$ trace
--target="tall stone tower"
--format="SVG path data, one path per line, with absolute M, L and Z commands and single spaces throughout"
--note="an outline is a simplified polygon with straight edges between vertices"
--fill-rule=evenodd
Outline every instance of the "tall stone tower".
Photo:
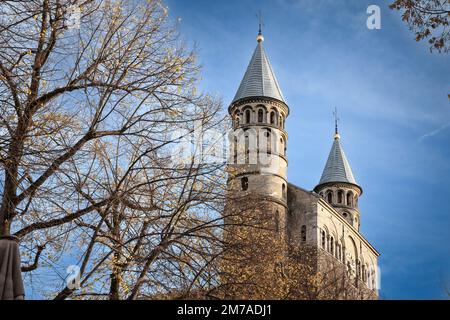
M 271 213 L 275 220 L 276 228 L 281 231 L 285 225 L 287 210 L 287 160 L 286 156 L 287 134 L 285 130 L 285 121 L 289 113 L 289 108 L 285 101 L 268 58 L 263 47 L 263 37 L 260 30 L 257 37 L 257 45 L 237 92 L 228 109 L 233 122 L 233 131 L 230 138 L 231 145 L 229 166 L 229 183 L 230 199 L 234 197 L 245 201 L 234 203 L 234 209 L 238 211 L 244 206 L 248 206 L 250 197 L 257 203 L 257 207 L 267 213 Z
M 288 247 L 286 227 L 287 215 L 287 167 L 286 150 L 287 134 L 285 130 L 285 123 L 289 110 L 263 47 L 264 38 L 259 31 L 256 47 L 236 94 L 228 109 L 234 127 L 230 135 L 230 154 L 228 164 L 228 190 L 226 207 L 224 211 L 226 254 L 221 271 L 221 280 L 225 298 L 236 299 L 279 299 L 283 290 L 282 271 Z
M 362 189 L 355 180 L 354 176 L 341 144 L 336 121 L 334 140 L 324 169 L 319 183 L 313 190 L 324 198 L 330 205 L 346 219 L 349 224 L 359 231 L 360 221 L 360 214 L 358 206 L 358 200 L 362 193 Z

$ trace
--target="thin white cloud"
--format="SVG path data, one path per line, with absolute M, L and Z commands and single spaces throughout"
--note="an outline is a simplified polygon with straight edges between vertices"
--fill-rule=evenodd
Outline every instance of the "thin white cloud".
M 436 135 L 442 131 L 448 128 L 450 128 L 450 122 L 449 122 L 432 131 L 421 136 L 418 140 L 418 142 L 421 142 L 426 139 L 432 137 Z

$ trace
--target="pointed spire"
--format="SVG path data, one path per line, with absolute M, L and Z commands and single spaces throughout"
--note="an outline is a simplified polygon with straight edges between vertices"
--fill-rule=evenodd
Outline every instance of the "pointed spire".
M 340 142 L 340 136 L 338 130 L 338 123 L 339 119 L 337 115 L 337 109 L 333 112 L 335 119 L 335 129 L 334 140 L 324 169 L 319 183 L 315 190 L 319 186 L 326 183 L 337 183 L 341 182 L 348 183 L 355 185 L 359 187 L 355 179 L 351 168 Z
M 269 97 L 285 102 L 284 98 L 268 58 L 262 45 L 264 39 L 261 32 L 261 25 L 257 39 L 258 43 L 236 94 L 232 102 L 234 102 L 240 99 L 250 97 Z
M 358 185 L 354 177 L 349 163 L 340 142 L 340 138 L 335 138 L 324 169 L 320 181 L 318 185 L 331 182 L 344 182 L 353 184 Z

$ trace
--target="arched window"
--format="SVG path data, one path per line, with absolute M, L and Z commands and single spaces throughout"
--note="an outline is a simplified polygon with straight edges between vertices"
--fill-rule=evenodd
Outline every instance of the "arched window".
M 286 198 L 286 187 L 284 183 L 282 185 L 282 197 L 285 198 Z
M 349 206 L 353 206 L 353 196 L 352 192 L 348 192 L 346 196 L 347 200 L 346 198 L 346 204 Z
M 330 242 L 329 249 L 331 254 L 334 255 L 334 239 L 332 235 L 330 238 Z
M 362 265 L 362 279 L 365 283 L 367 279 L 366 273 L 366 270 L 365 265 Z
M 370 288 L 371 286 L 372 290 L 376 290 L 377 288 L 377 287 L 375 283 L 376 277 L 375 270 L 372 269 L 370 272 Z
M 238 141 L 237 137 L 234 137 L 233 147 L 234 163 L 237 163 L 238 149 Z
M 301 241 L 305 242 L 306 240 L 306 225 L 302 225 L 301 228 Z
M 244 177 L 242 178 L 241 179 L 241 188 L 244 192 L 245 191 L 248 189 L 248 177 Z
M 267 141 L 267 149 L 266 147 L 267 153 L 271 153 L 272 150 L 271 145 L 272 147 L 271 131 L 269 130 L 267 130 L 265 134 Z
M 339 204 L 343 203 L 343 192 L 344 191 L 340 190 L 338 192 L 338 203 L 341 203 Z
M 330 204 L 332 204 L 333 196 L 331 191 L 330 190 L 327 194 L 327 202 Z
M 250 153 L 249 146 L 249 137 L 247 132 L 245 135 L 245 163 L 249 163 L 249 151 Z
M 322 249 L 325 249 L 326 239 L 326 234 L 324 230 L 321 230 L 321 243 Z
M 250 110 L 246 110 L 245 113 L 245 123 L 248 123 L 246 124 L 250 123 L 251 114 Z
M 258 112 L 258 122 L 261 123 L 263 122 L 263 119 L 264 113 L 262 109 L 259 109 Z
M 275 229 L 278 233 L 280 230 L 280 215 L 278 210 L 276 210 L 275 223 Z
M 275 113 L 276 112 L 272 111 L 270 113 L 270 124 L 275 124 Z
M 239 117 L 239 110 L 236 110 L 234 114 L 233 120 L 233 124 L 236 129 L 239 125 L 240 118 Z

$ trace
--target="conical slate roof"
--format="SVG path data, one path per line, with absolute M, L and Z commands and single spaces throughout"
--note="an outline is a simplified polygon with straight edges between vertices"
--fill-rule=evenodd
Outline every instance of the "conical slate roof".
M 258 96 L 274 98 L 283 102 L 285 101 L 278 83 L 262 44 L 263 40 L 262 36 L 258 36 L 258 43 L 236 94 L 232 102 L 234 102 L 240 99 L 249 97 Z
M 340 143 L 340 137 L 336 133 L 332 147 L 320 180 L 319 185 L 332 182 L 343 182 L 358 185 L 354 177 L 349 163 L 346 157 L 343 149 Z

